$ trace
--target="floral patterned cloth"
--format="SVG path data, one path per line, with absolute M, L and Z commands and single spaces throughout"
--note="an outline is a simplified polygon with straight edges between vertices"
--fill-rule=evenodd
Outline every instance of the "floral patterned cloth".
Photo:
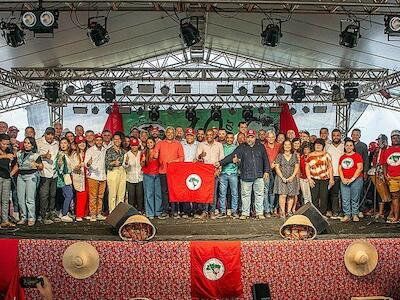
M 191 300 L 190 263 L 190 242 L 161 242 L 137 243 L 100 241 L 90 242 L 100 254 L 100 265 L 98 270 L 92 277 L 82 280 L 73 279 L 64 271 L 62 264 L 62 257 L 65 249 L 75 241 L 43 240 L 20 240 L 19 248 L 21 276 L 45 275 L 49 277 L 53 286 L 54 299 L 127 299 L 137 297 L 146 297 L 151 299 L 176 300 Z M 400 239 L 371 239 L 370 242 L 378 249 L 379 259 L 377 267 L 372 273 L 364 277 L 357 277 L 349 273 L 344 264 L 344 253 L 351 240 L 285 241 L 247 241 L 241 243 L 242 282 L 244 289 L 244 299 L 251 299 L 251 288 L 254 283 L 269 282 L 272 299 L 317 299 L 349 299 L 353 296 L 363 296 L 382 295 L 400 299 Z M 36 289 L 26 289 L 28 299 L 40 299 Z

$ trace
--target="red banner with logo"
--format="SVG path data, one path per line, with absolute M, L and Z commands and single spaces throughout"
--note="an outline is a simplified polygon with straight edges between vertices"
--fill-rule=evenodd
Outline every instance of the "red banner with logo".
M 167 169 L 167 179 L 170 202 L 185 202 L 208 203 L 213 203 L 215 178 L 214 174 L 215 172 L 215 167 L 211 164 L 184 162 L 177 163 L 169 163 Z
M 191 263 L 191 293 L 193 299 L 215 299 L 239 297 L 243 294 L 243 289 L 241 279 L 241 261 L 240 257 L 241 249 L 241 245 L 239 241 L 231 242 L 217 242 L 213 241 L 197 242 L 195 241 L 190 243 Z

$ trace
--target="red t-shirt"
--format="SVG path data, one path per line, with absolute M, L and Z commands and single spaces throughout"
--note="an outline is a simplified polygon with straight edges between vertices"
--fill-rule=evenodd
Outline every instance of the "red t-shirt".
M 339 160 L 339 165 L 341 165 L 343 174 L 346 179 L 351 179 L 354 175 L 357 169 L 357 164 L 359 163 L 363 163 L 363 160 L 360 154 L 356 153 L 355 153 L 351 155 L 346 154 L 342 155 Z M 362 171 L 359 176 L 360 177 L 364 176 L 363 175 Z
M 400 176 L 400 146 L 391 146 L 383 151 L 383 155 L 382 153 L 380 163 L 383 165 L 387 165 L 387 172 L 390 177 L 396 177 Z
M 150 157 L 149 162 L 147 166 L 143 166 L 142 169 L 143 173 L 149 175 L 154 175 L 159 174 L 159 163 L 158 159 L 156 159 L 152 158 L 152 154 L 156 151 L 153 150 L 153 153 L 150 154 Z M 141 160 L 145 153 L 145 152 L 142 152 L 141 156 Z

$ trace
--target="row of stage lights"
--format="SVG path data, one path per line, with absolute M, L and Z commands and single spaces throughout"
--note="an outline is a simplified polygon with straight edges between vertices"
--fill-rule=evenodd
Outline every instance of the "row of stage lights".
M 53 34 L 58 25 L 59 12 L 56 10 L 47 10 L 40 8 L 37 10 L 27 11 L 21 14 L 21 25 L 14 19 L 7 21 L 1 21 L 0 28 L 2 31 L 2 35 L 9 46 L 14 47 L 18 47 L 25 44 L 25 34 L 23 29 L 33 31 L 34 35 L 43 34 Z M 87 35 L 95 46 L 100 46 L 109 42 L 110 36 L 107 30 L 107 16 L 97 16 L 88 18 Z M 261 21 L 261 43 L 265 46 L 276 47 L 279 43 L 282 36 L 282 25 L 283 21 L 280 19 L 266 18 Z M 345 47 L 352 48 L 356 46 L 361 37 L 360 30 L 360 21 L 356 20 L 340 20 L 340 27 L 339 44 Z M 189 17 L 180 19 L 180 36 L 187 47 L 197 44 L 202 39 L 198 27 L 199 17 Z M 396 15 L 387 15 L 384 17 L 385 25 L 385 29 L 384 33 L 388 35 L 388 40 L 394 36 L 400 36 L 400 16 Z
M 332 97 L 332 101 L 336 102 L 340 102 L 344 99 L 349 102 L 353 102 L 357 99 L 359 94 L 357 82 L 349 82 L 344 84 L 343 89 L 337 84 L 331 85 Z M 45 98 L 50 104 L 54 104 L 58 102 L 60 98 L 60 86 L 58 82 L 46 82 L 44 88 L 44 94 Z M 107 103 L 111 103 L 115 100 L 117 95 L 114 82 L 103 82 L 101 89 L 101 98 Z M 296 82 L 291 85 L 291 90 L 290 95 L 292 100 L 296 103 L 302 102 L 306 97 L 306 93 L 305 84 L 300 82 Z M 253 85 L 253 96 L 268 95 L 270 89 L 269 85 Z M 154 94 L 154 84 L 138 84 L 138 90 L 139 94 Z M 233 95 L 233 85 L 222 85 L 221 88 L 217 86 L 217 93 L 221 95 Z M 175 85 L 175 92 L 178 94 L 191 94 L 191 86 L 186 84 L 184 85 Z M 132 93 L 133 90 L 131 86 L 127 85 L 122 88 L 122 92 L 124 96 L 129 97 Z M 91 83 L 86 83 L 83 88 L 83 90 L 88 96 L 92 93 L 94 88 Z M 285 87 L 281 85 L 278 85 L 275 90 L 277 96 L 284 96 L 286 91 Z M 161 94 L 166 97 L 170 95 L 170 88 L 165 85 L 160 88 Z M 248 96 L 248 89 L 244 86 L 240 86 L 238 90 L 239 96 Z M 65 92 L 71 96 L 75 94 L 76 90 L 74 86 L 70 85 L 65 88 Z M 312 86 L 313 94 L 317 95 L 321 94 L 322 88 L 318 85 Z

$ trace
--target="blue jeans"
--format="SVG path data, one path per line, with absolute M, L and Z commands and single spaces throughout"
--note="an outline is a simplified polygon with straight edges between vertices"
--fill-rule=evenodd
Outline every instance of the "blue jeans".
M 344 214 L 347 216 L 351 216 L 358 215 L 359 211 L 359 204 L 362 191 L 363 187 L 363 178 L 359 177 L 349 185 L 344 185 L 341 181 L 341 189 L 342 203 Z
M 221 213 L 226 213 L 226 203 L 228 184 L 231 190 L 232 200 L 232 213 L 237 213 L 238 203 L 238 178 L 237 174 L 228 174 L 222 173 L 219 178 L 219 195 L 220 207 Z
M 64 196 L 63 207 L 62 212 L 63 216 L 66 216 L 69 210 L 70 206 L 71 203 L 74 197 L 74 194 L 72 185 L 66 185 L 62 188 L 63 198 Z
M 213 202 L 212 204 L 205 205 L 206 209 L 208 206 L 208 211 L 211 212 L 215 212 L 216 208 L 216 206 L 218 195 L 218 187 L 219 177 L 215 177 L 214 189 L 214 193 Z M 207 209 L 204 210 L 207 212 Z
M 35 202 L 37 187 L 39 179 L 36 173 L 31 174 L 21 175 L 17 176 L 17 187 L 18 203 L 20 210 L 21 220 L 25 220 L 27 219 L 31 221 L 35 221 Z
M 143 174 L 143 184 L 144 190 L 145 208 L 146 216 L 149 217 L 160 216 L 162 212 L 162 204 L 161 189 L 160 176 L 151 174 Z
M 274 176 L 273 172 L 271 172 L 269 178 L 269 180 L 265 181 L 264 192 L 264 200 L 263 205 L 264 213 L 272 213 L 275 207 L 275 194 L 273 193 L 274 183 Z
M 264 182 L 263 178 L 258 178 L 251 182 L 241 180 L 241 187 L 242 209 L 242 215 L 246 216 L 250 216 L 250 210 L 251 198 L 252 190 L 254 190 L 255 199 L 255 209 L 257 215 L 262 215 L 263 213 L 264 188 Z

